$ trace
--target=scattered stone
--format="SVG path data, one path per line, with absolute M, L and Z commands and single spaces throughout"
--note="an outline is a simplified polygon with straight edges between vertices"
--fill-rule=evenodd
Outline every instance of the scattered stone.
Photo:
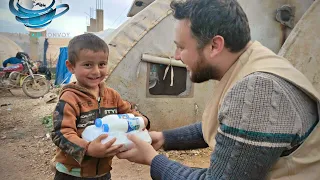
M 4 139 L 8 138 L 4 135 L 0 137 L 2 138 L 0 139 Z
M 42 156 L 45 152 L 41 149 L 40 148 L 39 152 Z
M 47 133 L 46 136 L 47 139 L 50 139 L 50 133 Z
M 43 97 L 45 98 L 43 98 L 46 103 L 56 103 L 58 98 L 57 94 L 52 93 L 48 93 Z
M 20 159 L 21 158 L 25 158 L 26 156 L 23 154 L 19 154 Z

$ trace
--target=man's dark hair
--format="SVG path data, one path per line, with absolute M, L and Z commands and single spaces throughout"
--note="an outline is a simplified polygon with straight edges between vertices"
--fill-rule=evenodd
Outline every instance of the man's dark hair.
M 76 61 L 81 50 L 91 50 L 95 52 L 102 51 L 105 53 L 109 53 L 109 49 L 107 44 L 102 39 L 95 35 L 91 33 L 88 33 L 84 34 L 76 36 L 70 40 L 68 47 L 68 61 L 73 65 L 75 65 Z
M 225 41 L 225 47 L 229 49 L 232 52 L 238 52 L 243 49 L 246 45 L 251 39 L 249 25 L 247 17 L 245 13 L 239 4 L 236 0 L 187 0 L 185 1 L 175 1 L 171 2 L 171 7 L 174 11 L 173 15 L 176 19 L 181 20 L 186 19 L 190 20 L 191 24 L 190 28 L 193 35 L 197 40 L 200 48 L 202 48 L 211 41 L 214 36 L 219 35 L 223 37 Z

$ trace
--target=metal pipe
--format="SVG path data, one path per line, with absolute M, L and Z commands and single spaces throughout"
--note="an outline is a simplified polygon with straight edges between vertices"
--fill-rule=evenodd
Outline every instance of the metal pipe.
M 170 60 L 169 58 L 166 58 L 154 56 L 147 54 L 142 54 L 142 56 L 141 60 L 147 62 L 155 63 L 160 64 L 164 64 L 168 65 L 171 64 L 173 66 L 181 67 L 185 67 L 187 66 L 180 61 L 174 59 Z

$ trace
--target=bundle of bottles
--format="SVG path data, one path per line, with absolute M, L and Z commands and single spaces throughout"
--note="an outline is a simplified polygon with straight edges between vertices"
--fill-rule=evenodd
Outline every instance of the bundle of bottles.
M 151 138 L 147 130 L 145 130 L 145 126 L 144 121 L 142 117 L 136 117 L 132 114 L 118 114 L 108 115 L 102 118 L 96 119 L 94 125 L 87 126 L 82 133 L 82 138 L 88 141 L 92 141 L 102 134 L 108 134 L 107 138 L 100 142 L 104 144 L 114 138 L 117 138 L 113 145 L 117 145 L 121 144 L 124 145 L 122 150 L 128 149 L 132 143 L 127 137 L 127 134 L 134 134 L 139 138 L 151 144 Z

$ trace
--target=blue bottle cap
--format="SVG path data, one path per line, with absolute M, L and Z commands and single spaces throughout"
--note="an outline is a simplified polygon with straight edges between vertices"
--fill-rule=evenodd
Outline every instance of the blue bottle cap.
M 103 132 L 109 132 L 109 128 L 108 124 L 103 124 L 102 126 Z
M 95 121 L 95 126 L 97 127 L 101 127 L 102 126 L 102 122 L 101 118 L 97 118 Z

